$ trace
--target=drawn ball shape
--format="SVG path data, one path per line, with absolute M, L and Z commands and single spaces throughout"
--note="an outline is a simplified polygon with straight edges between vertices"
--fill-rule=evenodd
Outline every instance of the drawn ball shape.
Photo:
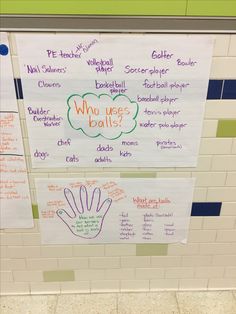
M 1 44 L 0 47 L 0 55 L 4 56 L 8 55 L 9 50 L 7 46 L 5 44 Z

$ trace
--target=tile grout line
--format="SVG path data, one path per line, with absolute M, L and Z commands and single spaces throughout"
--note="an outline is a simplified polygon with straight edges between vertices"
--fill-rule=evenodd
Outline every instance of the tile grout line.
M 119 293 L 116 293 L 116 313 L 118 314 L 119 313 L 118 310 L 118 297 Z M 120 284 L 120 283 L 119 282 L 119 284 Z
M 187 16 L 188 10 L 188 0 L 186 0 L 185 14 L 185 16 Z
M 181 314 L 180 306 L 178 300 L 177 296 L 177 292 L 173 293 L 175 294 L 175 297 L 176 301 L 179 314 Z
M 56 294 L 56 300 L 54 308 L 54 314 L 56 314 L 58 303 L 59 294 Z M 61 293 L 61 292 L 60 291 L 60 293 Z
M 225 79 L 223 79 L 221 90 L 221 91 L 220 99 L 218 100 L 222 100 L 223 93 L 224 89 Z
M 233 297 L 235 300 L 236 302 L 236 290 L 232 291 L 231 289 L 231 294 L 232 292 Z
M 232 35 L 230 35 L 228 46 L 227 53 L 226 57 L 231 57 L 229 55 L 232 38 Z

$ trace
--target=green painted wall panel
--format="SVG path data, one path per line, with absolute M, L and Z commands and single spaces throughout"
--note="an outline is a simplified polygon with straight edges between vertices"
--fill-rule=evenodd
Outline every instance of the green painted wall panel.
M 156 172 L 122 172 L 121 174 L 120 172 L 120 177 L 123 178 L 156 178 Z
M 3 14 L 76 14 L 119 15 L 185 15 L 186 11 L 186 0 L 144 0 L 140 1 L 130 0 L 71 0 L 66 1 L 64 0 L 59 1 L 53 0 L 17 0 L 1 0 L 1 10 Z
M 218 0 L 189 0 L 187 6 L 187 15 L 198 16 L 236 16 L 236 0 L 224 0 L 226 1 Z
M 167 255 L 168 248 L 168 244 L 157 244 L 153 243 L 155 244 L 137 244 L 136 247 L 136 255 L 139 256 L 160 256 Z
M 35 219 L 39 219 L 38 205 L 36 204 L 32 204 L 32 208 L 33 218 Z
M 75 279 L 74 275 L 74 271 L 72 270 L 63 270 L 59 271 L 44 271 L 43 273 L 43 277 L 45 282 L 53 282 L 70 281 L 74 281 Z
M 234 120 L 219 120 L 218 122 L 217 133 L 216 137 L 236 137 L 236 119 Z

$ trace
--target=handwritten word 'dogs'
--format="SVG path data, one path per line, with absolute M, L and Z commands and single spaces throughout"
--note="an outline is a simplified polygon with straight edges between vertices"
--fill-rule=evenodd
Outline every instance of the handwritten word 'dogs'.
M 38 159 L 45 160 L 48 156 L 49 158 L 49 153 L 47 152 L 40 151 L 37 149 L 36 149 L 33 155 L 34 155 L 35 158 L 40 158 Z
M 136 119 L 138 112 L 138 107 L 137 103 L 132 101 L 125 95 L 118 95 L 113 98 L 110 96 L 105 94 L 97 95 L 90 93 L 88 93 L 82 96 L 75 94 L 69 97 L 67 101 L 68 107 L 68 112 L 67 117 L 70 125 L 73 129 L 82 131 L 86 135 L 90 137 L 96 137 L 101 136 L 108 139 L 114 139 L 119 137 L 124 133 L 126 134 L 131 132 L 135 129 L 137 124 Z

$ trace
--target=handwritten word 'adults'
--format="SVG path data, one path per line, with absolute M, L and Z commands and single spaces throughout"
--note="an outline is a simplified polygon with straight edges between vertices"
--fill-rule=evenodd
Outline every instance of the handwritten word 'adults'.
M 133 67 L 129 65 L 126 65 L 125 68 L 124 73 L 127 74 L 148 74 L 152 76 L 153 75 L 157 75 L 161 78 L 168 73 L 169 69 L 170 68 L 156 68 L 155 66 L 151 68 Z
M 112 162 L 111 158 L 110 158 L 107 156 L 99 156 L 101 157 L 96 157 L 94 160 L 95 163 L 111 163 Z
M 169 54 L 167 50 L 160 50 L 162 51 L 153 50 L 151 55 L 152 59 L 166 59 L 168 60 L 172 58 L 174 54 L 170 53 Z

